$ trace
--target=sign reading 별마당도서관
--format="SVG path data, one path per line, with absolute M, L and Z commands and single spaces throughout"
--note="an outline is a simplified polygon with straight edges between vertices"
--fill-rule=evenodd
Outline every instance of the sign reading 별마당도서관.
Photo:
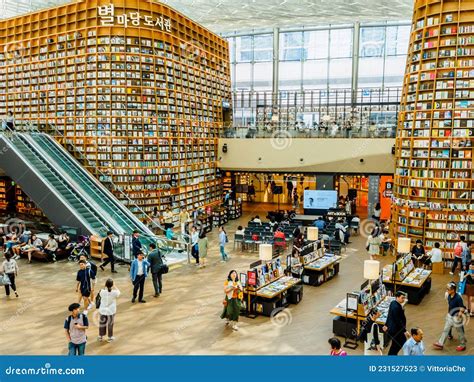
M 164 31 L 171 32 L 171 20 L 162 16 L 143 15 L 139 11 L 117 14 L 116 16 L 114 4 L 109 4 L 102 6 L 98 6 L 97 13 L 100 20 L 100 24 L 103 26 L 107 26 L 122 25 L 126 27 L 130 25 L 138 27 L 140 25 L 152 27 L 156 27 Z

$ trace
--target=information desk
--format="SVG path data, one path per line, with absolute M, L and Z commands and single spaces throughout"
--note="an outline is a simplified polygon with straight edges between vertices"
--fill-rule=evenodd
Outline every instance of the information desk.
M 247 288 L 244 289 L 244 299 L 246 302 L 246 312 L 249 317 L 257 314 L 261 314 L 267 316 L 271 316 L 275 309 L 282 308 L 288 306 L 290 302 L 287 297 L 289 289 L 302 282 L 300 279 L 287 276 L 282 276 L 257 289 Z
M 331 279 L 339 273 L 340 263 L 339 263 L 342 258 L 343 257 L 335 255 L 327 254 L 306 264 L 304 264 L 302 277 L 303 283 L 314 286 L 318 286 Z
M 383 269 L 383 282 L 386 286 L 388 290 L 394 291 L 394 290 L 406 292 L 408 296 L 408 303 L 418 305 L 423 299 L 426 294 L 428 294 L 431 288 L 431 275 L 432 271 L 419 268 L 414 269 L 401 281 L 393 280 L 392 273 L 393 265 L 386 265 Z

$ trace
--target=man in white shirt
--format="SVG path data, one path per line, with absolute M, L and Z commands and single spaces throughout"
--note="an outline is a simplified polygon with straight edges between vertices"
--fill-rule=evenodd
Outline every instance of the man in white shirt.
M 251 221 L 253 222 L 261 225 L 262 223 L 262 222 L 258 215 Z

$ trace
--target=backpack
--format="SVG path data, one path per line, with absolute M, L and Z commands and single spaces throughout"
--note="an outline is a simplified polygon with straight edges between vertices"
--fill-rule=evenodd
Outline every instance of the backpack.
M 462 256 L 463 248 L 461 244 L 459 243 L 457 243 L 454 249 L 454 254 L 456 257 L 460 257 Z
M 68 327 L 70 327 L 72 319 L 72 317 L 73 316 L 69 315 L 67 321 Z M 82 318 L 82 324 L 84 324 L 83 319 L 83 313 L 79 313 L 78 318 L 80 321 Z
M 95 304 L 97 309 L 99 309 L 101 304 L 101 295 L 99 290 L 99 294 L 98 292 L 95 298 Z

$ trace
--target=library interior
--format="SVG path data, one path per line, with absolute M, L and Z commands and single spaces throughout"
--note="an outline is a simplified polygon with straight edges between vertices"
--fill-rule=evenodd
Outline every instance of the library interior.
M 0 329 L 4 355 L 474 355 L 474 265 L 471 260 L 474 237 L 473 137 L 474 129 L 474 0 L 321 1 L 139 0 L 0 0 Z

